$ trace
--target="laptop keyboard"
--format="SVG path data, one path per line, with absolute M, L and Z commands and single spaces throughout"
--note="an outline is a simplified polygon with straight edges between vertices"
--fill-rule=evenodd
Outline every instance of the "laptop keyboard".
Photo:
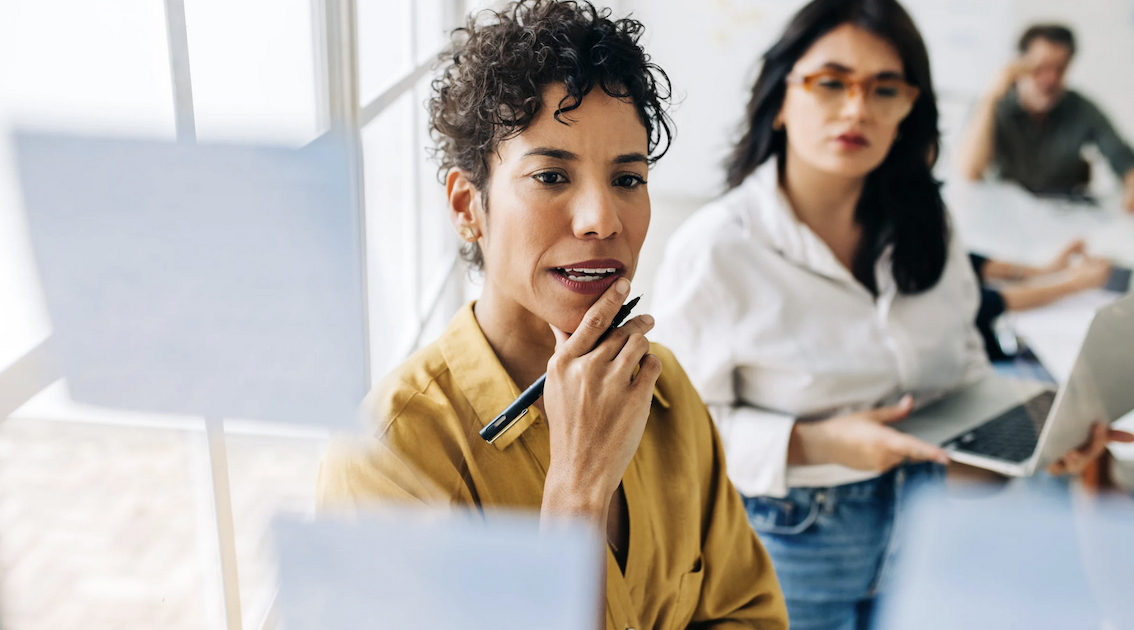
M 944 448 L 967 452 L 1015 463 L 1023 462 L 1029 458 L 1035 450 L 1040 434 L 1055 398 L 1055 392 L 1045 391 L 971 431 L 967 432 L 945 444 Z

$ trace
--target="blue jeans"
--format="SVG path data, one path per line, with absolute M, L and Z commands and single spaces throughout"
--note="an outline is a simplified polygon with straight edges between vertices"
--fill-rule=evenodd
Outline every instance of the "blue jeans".
M 870 627 L 877 594 L 882 590 L 902 533 L 902 508 L 914 490 L 924 484 L 944 481 L 944 467 L 929 462 L 901 466 L 871 480 L 827 488 L 791 488 L 785 498 L 743 497 L 749 520 L 769 554 L 786 599 L 791 629 L 796 630 L 856 630 Z

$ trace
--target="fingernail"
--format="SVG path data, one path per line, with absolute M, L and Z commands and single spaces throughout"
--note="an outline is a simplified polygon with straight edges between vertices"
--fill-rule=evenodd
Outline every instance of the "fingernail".
M 900 406 L 910 406 L 913 402 L 913 398 L 911 394 L 905 394 L 899 402 Z
M 654 318 L 648 314 L 644 314 L 640 317 L 643 324 L 651 326 L 654 324 Z
M 619 278 L 615 284 L 615 288 L 616 292 L 620 295 L 624 295 L 628 293 L 630 288 L 630 281 L 625 278 Z

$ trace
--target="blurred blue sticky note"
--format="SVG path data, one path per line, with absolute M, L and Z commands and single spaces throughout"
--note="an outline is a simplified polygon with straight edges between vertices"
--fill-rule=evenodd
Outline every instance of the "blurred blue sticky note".
M 590 630 L 598 622 L 603 546 L 591 529 L 579 524 L 540 533 L 538 515 L 494 514 L 486 522 L 478 516 L 400 509 L 346 521 L 322 519 L 311 523 L 278 518 L 273 529 L 279 556 L 280 584 L 276 610 L 287 630 L 396 628 L 400 630 Z
M 903 537 L 903 547 L 889 594 L 882 600 L 878 627 L 887 630 L 909 629 L 930 630 L 940 629 L 997 630 L 1049 628 L 1134 628 L 1134 505 L 1129 497 L 1072 502 L 1069 497 L 1030 492 L 1019 492 L 980 498 L 946 496 L 942 491 L 924 494 L 914 506 Z
M 76 402 L 141 411 L 316 424 L 339 428 L 358 427 L 358 405 L 365 392 L 365 347 L 360 220 L 352 206 L 346 146 L 327 137 L 301 149 L 227 146 L 200 146 L 151 141 L 32 135 L 21 134 L 15 143 L 29 230 L 53 329 L 51 348 Z

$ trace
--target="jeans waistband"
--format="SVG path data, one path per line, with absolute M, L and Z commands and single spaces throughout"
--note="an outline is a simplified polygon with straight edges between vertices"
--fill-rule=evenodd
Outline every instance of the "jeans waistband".
M 862 481 L 830 487 L 802 487 L 792 488 L 789 492 L 806 494 L 812 497 L 819 495 L 833 499 L 866 499 L 893 496 L 895 485 L 902 484 L 908 479 L 913 478 L 919 479 L 934 476 L 940 465 L 929 462 L 920 462 L 898 466 L 876 477 Z

